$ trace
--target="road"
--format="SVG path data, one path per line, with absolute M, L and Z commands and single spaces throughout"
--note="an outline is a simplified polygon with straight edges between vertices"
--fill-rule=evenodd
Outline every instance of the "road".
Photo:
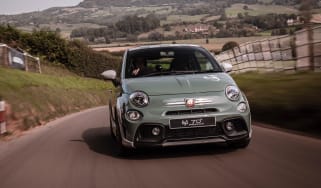
M 321 140 L 255 126 L 253 141 L 247 149 L 232 150 L 222 145 L 213 145 L 145 150 L 141 150 L 130 157 L 124 158 L 118 158 L 113 155 L 114 150 L 109 133 L 107 117 L 107 107 L 99 107 L 68 116 L 52 122 L 45 126 L 34 129 L 23 136 L 8 142 L 0 142 L 0 188 L 96 188 L 100 187 L 107 188 L 127 187 L 134 188 L 181 188 L 233 187 L 258 188 L 294 188 L 321 187 Z

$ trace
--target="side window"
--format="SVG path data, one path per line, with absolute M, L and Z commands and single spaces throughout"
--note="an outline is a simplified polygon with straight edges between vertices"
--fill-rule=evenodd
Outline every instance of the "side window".
M 211 62 L 210 61 L 207 56 L 206 56 L 202 53 L 199 51 L 195 51 L 194 56 L 195 54 L 195 57 L 199 64 L 201 69 L 201 71 L 206 71 L 213 70 L 213 66 Z

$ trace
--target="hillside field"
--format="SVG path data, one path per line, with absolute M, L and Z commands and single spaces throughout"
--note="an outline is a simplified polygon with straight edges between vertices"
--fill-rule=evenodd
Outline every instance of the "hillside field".
M 252 16 L 256 16 L 261 15 L 272 13 L 277 14 L 296 14 L 300 13 L 294 8 L 289 7 L 285 6 L 273 5 L 263 5 L 255 4 L 257 5 L 238 4 L 234 4 L 230 7 L 225 9 L 225 12 L 228 18 L 233 18 L 237 17 L 238 13 L 242 13 L 243 14 L 247 13 Z M 247 6 L 248 8 L 246 11 L 243 6 Z
M 65 69 L 60 67 L 50 67 L 44 65 L 43 67 L 44 74 L 26 72 L 18 70 L 9 69 L 0 67 L 0 96 L 9 104 L 8 117 L 8 126 L 9 134 L 18 134 L 33 127 L 43 125 L 47 122 L 70 113 L 96 106 L 107 105 L 107 99 L 108 97 L 107 90 L 112 88 L 112 84 L 104 81 L 76 76 Z

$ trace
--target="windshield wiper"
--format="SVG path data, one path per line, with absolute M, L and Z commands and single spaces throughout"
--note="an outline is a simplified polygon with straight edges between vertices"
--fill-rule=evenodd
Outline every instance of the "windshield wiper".
M 198 71 L 193 71 L 189 70 L 187 71 L 163 71 L 150 73 L 142 76 L 140 77 L 148 77 L 152 76 L 167 75 L 174 75 L 185 74 L 189 74 L 193 73 L 194 74 Z

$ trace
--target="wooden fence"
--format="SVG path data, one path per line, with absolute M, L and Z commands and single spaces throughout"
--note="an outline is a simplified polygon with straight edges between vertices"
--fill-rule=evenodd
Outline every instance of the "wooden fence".
M 239 73 L 251 71 L 268 72 L 294 72 L 302 70 L 308 70 L 321 71 L 321 27 L 316 27 L 311 29 L 312 40 L 309 40 L 309 30 L 302 30 L 297 32 L 293 35 L 287 35 L 256 41 L 244 43 L 231 50 L 225 51 L 216 56 L 216 59 L 223 63 L 229 63 L 233 65 L 232 73 Z

